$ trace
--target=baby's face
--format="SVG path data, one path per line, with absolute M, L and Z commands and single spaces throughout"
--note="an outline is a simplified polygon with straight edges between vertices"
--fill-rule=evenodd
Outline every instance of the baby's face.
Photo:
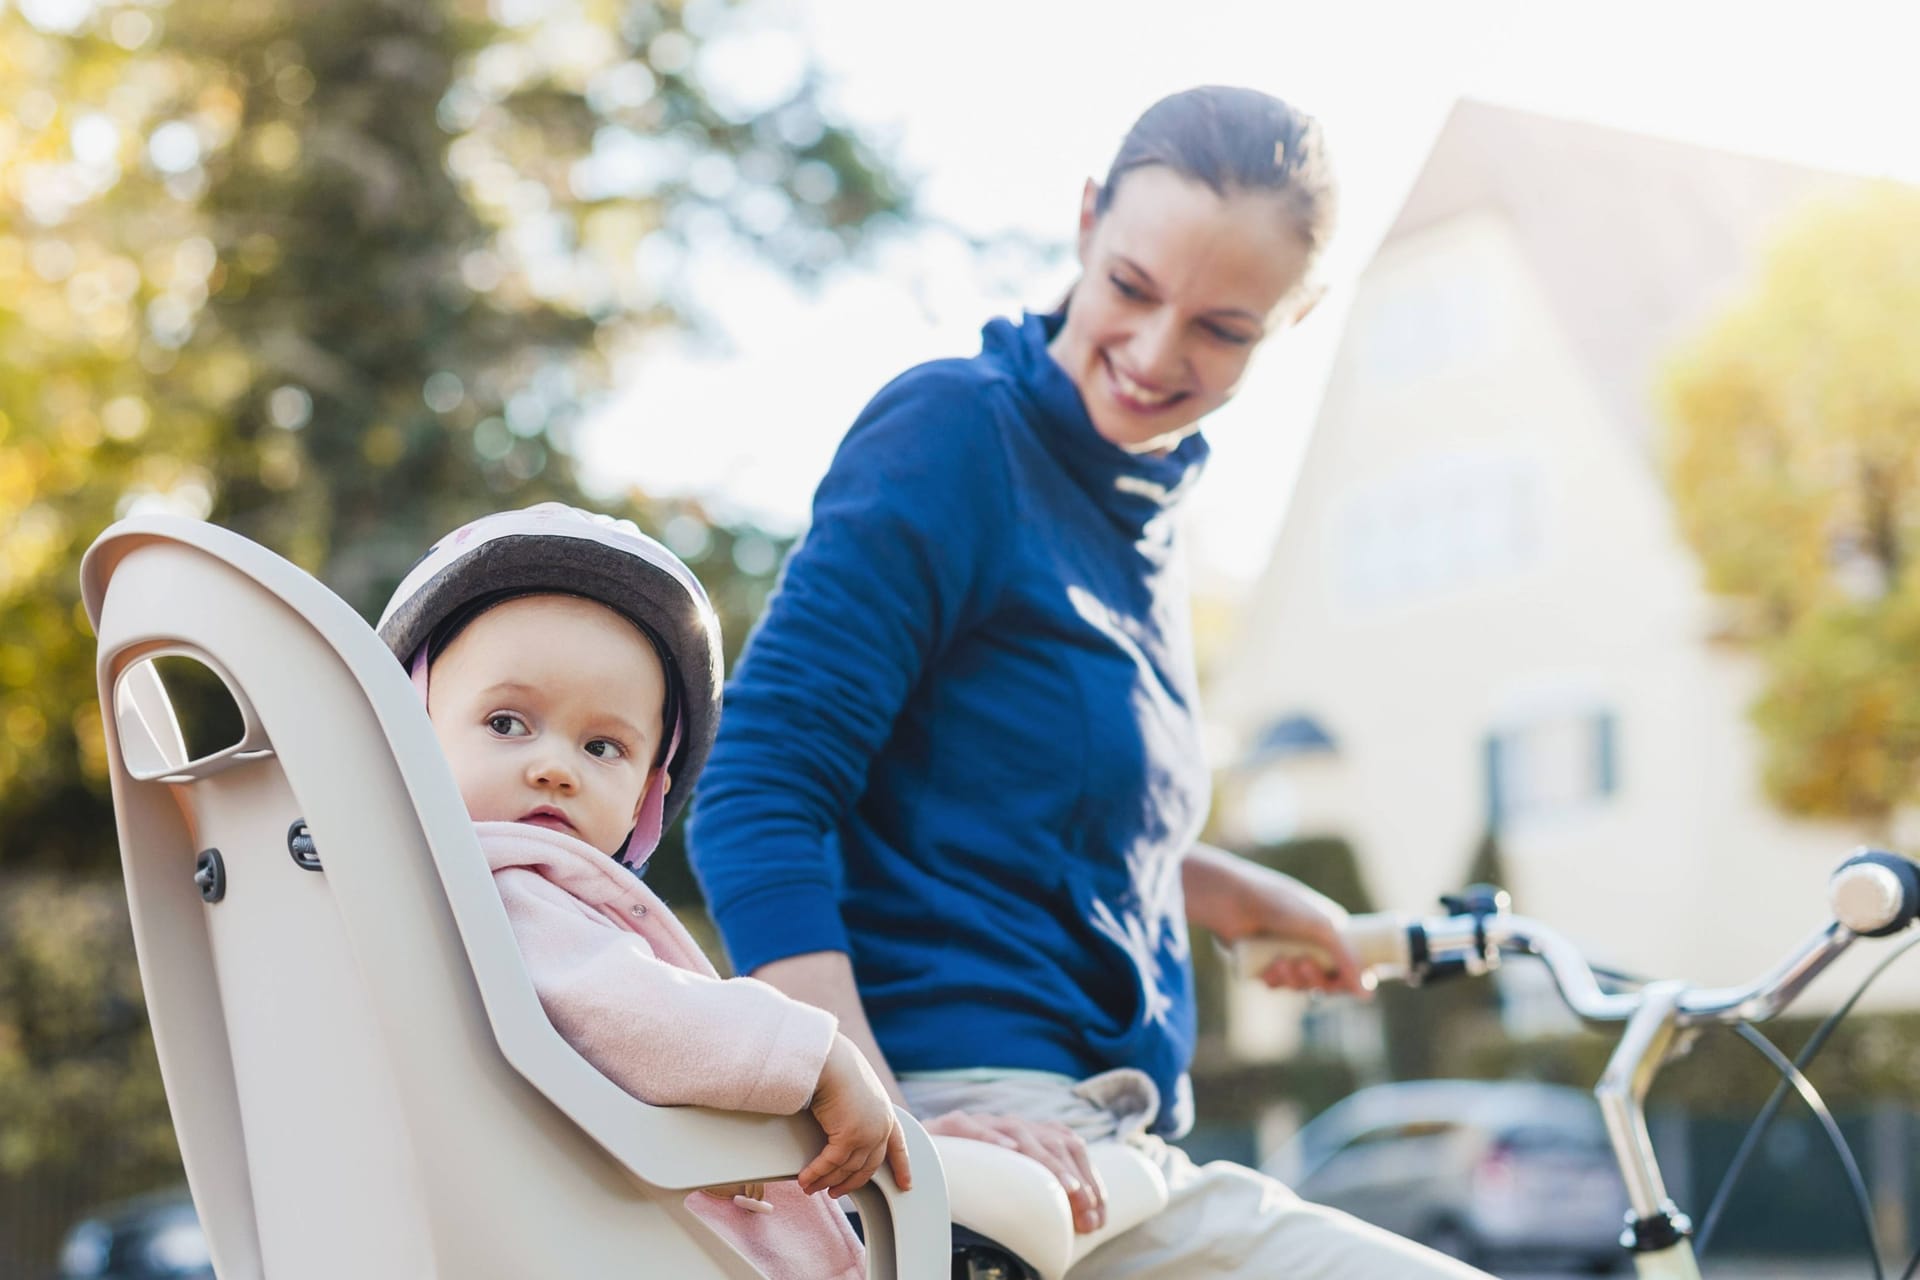
M 609 854 L 616 853 L 630 831 L 661 742 L 665 678 L 656 653 L 635 627 L 604 606 L 573 597 L 546 595 L 517 598 L 489 610 L 464 629 L 433 663 L 429 684 L 429 715 L 474 821 L 514 821 L 564 831 Z

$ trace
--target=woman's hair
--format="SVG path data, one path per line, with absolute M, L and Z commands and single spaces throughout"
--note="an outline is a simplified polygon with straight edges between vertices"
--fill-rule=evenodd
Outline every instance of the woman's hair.
M 1160 164 L 1224 197 L 1232 192 L 1270 193 L 1283 199 L 1306 243 L 1311 263 L 1330 240 L 1337 214 L 1337 188 L 1321 129 L 1314 118 L 1265 93 L 1243 88 L 1204 85 L 1163 98 L 1144 113 L 1125 137 L 1097 197 L 1095 215 L 1105 214 L 1125 174 L 1139 168 Z

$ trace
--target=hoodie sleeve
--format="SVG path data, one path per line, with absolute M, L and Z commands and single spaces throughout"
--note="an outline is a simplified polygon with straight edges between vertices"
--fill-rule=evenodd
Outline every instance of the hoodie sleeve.
M 851 429 L 816 493 L 811 528 L 783 569 L 781 581 L 729 686 L 718 741 L 701 780 L 688 839 L 693 863 L 735 968 L 742 973 L 793 954 L 850 949 L 838 905 L 829 840 L 864 789 L 870 764 L 889 738 L 897 715 L 926 668 L 969 620 L 984 613 L 1004 576 L 1002 548 L 1013 513 L 1006 459 L 983 381 L 962 362 L 950 360 L 912 370 L 880 393 Z
M 532 869 L 515 867 L 497 870 L 494 877 L 527 970 L 546 1013 L 563 1038 L 599 1070 L 636 1097 L 654 1105 L 694 1105 L 777 1114 L 799 1111 L 812 1095 L 836 1032 L 835 1018 L 750 978 L 723 979 L 679 968 L 655 956 L 643 937 L 616 927 Z

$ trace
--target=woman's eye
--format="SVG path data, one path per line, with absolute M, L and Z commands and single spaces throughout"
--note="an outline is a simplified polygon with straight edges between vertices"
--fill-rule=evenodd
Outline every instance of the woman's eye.
M 1254 338 L 1239 331 L 1208 323 L 1204 327 L 1208 333 L 1218 340 L 1232 345 L 1243 346 L 1251 344 Z
M 1110 276 L 1110 281 L 1114 289 L 1124 298 L 1131 301 L 1138 302 L 1147 300 L 1147 295 L 1144 290 L 1128 282 L 1117 276 Z
M 602 759 L 618 759 L 626 756 L 625 748 L 617 742 L 609 739 L 600 738 L 592 740 L 587 744 L 586 749 L 589 754 Z
M 497 713 L 489 717 L 487 724 L 491 732 L 501 737 L 523 736 L 529 732 L 527 726 L 519 717 L 504 713 Z

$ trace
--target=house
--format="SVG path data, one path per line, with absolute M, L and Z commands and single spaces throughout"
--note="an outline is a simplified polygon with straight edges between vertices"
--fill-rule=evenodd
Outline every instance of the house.
M 1653 398 L 1662 357 L 1746 281 L 1771 230 L 1798 205 L 1848 181 L 1835 174 L 1466 101 L 1456 106 L 1359 285 L 1285 523 L 1236 645 L 1208 690 L 1221 738 L 1236 745 L 1220 774 L 1217 833 L 1238 846 L 1331 835 L 1349 841 L 1375 904 L 1419 912 L 1460 883 L 1483 834 L 1492 829 L 1517 910 L 1558 927 L 1593 954 L 1629 971 L 1725 984 L 1757 977 L 1824 919 L 1824 878 L 1866 831 L 1784 817 L 1763 797 L 1748 707 L 1760 685 L 1756 660 L 1715 637 L 1721 611 L 1678 531 L 1660 473 L 1661 427 Z M 1525 1034 L 1565 1023 L 1549 987 L 1515 965 L 1506 992 L 1508 1029 Z M 1236 1041 L 1255 1055 L 1285 1052 L 1290 1037 L 1251 1026 L 1273 1010 L 1237 993 Z M 1920 963 L 1893 967 L 1866 1007 L 1920 1005 Z M 1836 976 L 1814 987 L 1801 1011 L 1835 1005 L 1853 985 Z M 1874 957 L 1856 953 L 1840 971 L 1858 975 Z

